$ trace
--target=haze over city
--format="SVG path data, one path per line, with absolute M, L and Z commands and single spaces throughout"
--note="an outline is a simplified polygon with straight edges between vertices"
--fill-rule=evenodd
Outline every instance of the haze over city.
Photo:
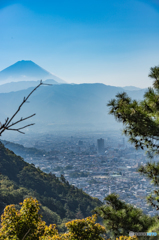
M 102 0 L 61 0 L 57 1 L 39 0 L 0 0 L 0 151 L 0 239 L 50 239 L 116 240 L 122 239 L 129 240 L 136 239 L 143 240 L 142 236 L 159 236 L 159 112 L 159 0 L 114 0 L 110 1 Z
M 0 30 L 1 34 L 0 41 L 0 71 L 20 60 L 31 60 L 53 74 L 64 80 L 68 83 L 103 83 L 107 85 L 118 86 L 122 87 L 127 86 L 134 86 L 144 88 L 152 85 L 152 81 L 148 77 L 150 67 L 158 66 L 158 59 L 159 51 L 158 47 L 159 37 L 159 4 L 157 0 L 150 1 L 146 0 L 137 1 L 133 0 L 128 1 L 124 0 L 120 1 L 115 0 L 111 1 L 105 1 L 101 0 L 97 1 L 70 1 L 42 1 L 18 0 L 8 1 L 0 0 Z

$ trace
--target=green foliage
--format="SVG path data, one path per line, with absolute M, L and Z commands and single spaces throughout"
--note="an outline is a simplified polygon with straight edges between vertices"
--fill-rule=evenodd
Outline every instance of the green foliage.
M 15 205 L 8 205 L 5 209 L 3 215 L 1 216 L 1 220 L 0 239 L 9 240 L 9 239 L 18 240 L 49 240 L 54 239 L 58 240 L 62 239 L 73 240 L 102 240 L 101 234 L 105 233 L 105 228 L 96 222 L 97 217 L 94 215 L 85 219 L 79 220 L 74 220 L 66 223 L 66 225 L 68 232 L 64 234 L 59 234 L 55 224 L 48 226 L 46 224 L 41 218 L 40 213 L 39 215 L 40 205 L 37 200 L 31 197 L 24 200 L 23 203 L 19 203 L 22 205 L 20 210 L 16 210 Z
M 41 236 L 43 236 L 47 235 L 47 236 L 56 234 L 57 230 L 55 229 L 55 225 L 51 225 L 48 227 L 45 222 L 41 220 L 41 215 L 39 214 L 40 206 L 40 205 L 36 199 L 30 198 L 28 198 L 23 201 L 23 203 L 19 203 L 22 205 L 21 210 L 17 211 L 14 205 L 9 205 L 5 207 L 3 215 L 1 217 L 1 226 L 2 226 L 0 230 L 0 239 L 8 240 L 11 239 L 19 240 L 23 239 L 28 240 L 39 240 Z
M 148 232 L 156 232 L 157 234 L 157 236 L 159 236 L 159 222 L 158 220 L 155 224 L 149 227 Z M 151 238 L 151 240 L 155 240 L 159 237 L 154 236 L 151 236 L 150 240 Z
M 151 66 L 150 71 L 149 77 L 153 78 L 154 79 L 156 80 L 154 82 L 153 85 L 155 89 L 159 89 L 159 67 L 157 66 L 156 65 L 153 69 Z
M 111 100 L 108 104 L 110 108 L 110 114 L 113 114 L 117 120 L 123 123 L 125 127 L 124 130 L 124 134 L 129 137 L 130 141 L 135 144 L 136 148 L 140 148 L 142 149 L 146 148 L 150 154 L 159 153 L 159 147 L 158 143 L 159 137 L 159 84 L 159 67 L 151 68 L 150 77 L 155 79 L 153 84 L 154 88 L 149 88 L 147 92 L 146 92 L 144 96 L 144 100 L 139 102 L 128 97 L 127 93 L 121 93 L 116 95 L 116 99 Z
M 111 100 L 108 104 L 110 108 L 110 114 L 114 115 L 117 120 L 123 123 L 124 127 L 123 133 L 128 137 L 130 142 L 134 144 L 136 148 L 146 149 L 147 151 L 148 157 L 153 158 L 154 154 L 159 154 L 159 66 L 150 69 L 149 77 L 153 78 L 154 80 L 153 84 L 153 88 L 148 88 L 144 96 L 144 100 L 139 102 L 136 101 L 129 98 L 126 93 L 117 94 L 115 99 Z M 139 172 L 147 177 L 152 180 L 157 188 L 159 185 L 159 163 L 148 162 L 146 165 L 139 168 Z M 159 189 L 156 189 L 148 198 L 148 202 L 158 210 L 159 210 Z
M 1 174 L 0 177 L 0 197 L 1 201 L 5 202 L 6 205 L 12 203 L 16 204 L 17 203 L 23 201 L 23 198 L 28 195 L 31 194 L 33 195 L 34 193 L 23 187 L 20 187 L 16 184 L 7 177 Z
M 31 196 L 36 197 L 41 204 L 51 210 L 50 212 L 45 209 L 44 219 L 48 224 L 52 223 L 53 218 L 58 226 L 62 224 L 62 219 L 67 219 L 67 221 L 76 218 L 76 214 L 80 203 L 80 210 L 83 217 L 91 216 L 91 211 L 97 206 L 101 205 L 101 202 L 97 199 L 93 198 L 86 194 L 81 190 L 71 185 L 65 180 L 64 176 L 61 176 L 61 178 L 57 178 L 54 174 L 47 174 L 42 171 L 38 168 L 31 164 L 26 163 L 21 157 L 17 156 L 11 151 L 5 148 L 3 144 L 0 144 L 0 182 L 1 186 L 0 193 L 0 211 L 2 212 L 4 205 L 13 204 L 17 204 L 25 198 Z M 56 219 L 55 215 L 56 213 L 58 217 Z M 2 201 L 4 203 L 1 205 Z
M 104 240 L 100 235 L 105 233 L 106 232 L 105 228 L 98 223 L 96 223 L 97 217 L 96 215 L 91 216 L 93 217 L 88 217 L 85 219 L 80 219 L 82 220 L 77 219 L 70 222 L 66 223 L 66 227 L 67 227 L 70 234 L 70 240 L 80 240 L 84 239 L 91 240 Z
M 47 222 L 57 224 L 55 225 L 60 225 L 62 222 L 60 216 L 56 213 L 52 211 L 47 207 L 46 206 L 42 206 L 40 212 L 42 214 L 43 218 L 44 221 L 46 218 Z
M 141 166 L 138 170 L 141 174 L 146 175 L 147 178 L 151 179 L 151 181 L 157 188 L 159 185 L 159 162 L 155 163 L 157 162 L 150 162 L 152 163 L 148 163 L 144 166 Z M 159 189 L 156 188 L 147 198 L 147 202 L 152 206 L 156 208 L 156 210 L 159 210 Z
M 156 224 L 156 218 L 153 218 L 143 214 L 142 210 L 139 209 L 134 207 L 133 205 L 125 203 L 125 202 L 118 199 L 118 195 L 114 194 L 110 194 L 105 198 L 106 204 L 102 206 L 95 209 L 95 211 L 103 220 L 104 225 L 105 227 L 110 233 L 113 237 L 113 238 L 118 237 L 121 235 L 125 235 L 127 236 L 129 235 L 129 231 L 140 232 L 146 232 L 150 226 L 152 226 L 155 222 Z

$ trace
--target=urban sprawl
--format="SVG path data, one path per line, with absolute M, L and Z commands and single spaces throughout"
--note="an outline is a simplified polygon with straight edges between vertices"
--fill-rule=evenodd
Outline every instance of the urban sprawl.
M 35 137 L 25 137 L 25 141 L 16 139 L 16 143 L 22 144 L 26 147 L 32 147 L 45 150 L 48 153 L 38 156 L 31 154 L 26 154 L 24 160 L 35 165 L 35 166 L 40 168 L 43 172 L 54 174 L 59 177 L 63 175 L 68 182 L 81 189 L 93 197 L 99 198 L 102 202 L 106 196 L 111 193 L 117 193 L 120 197 L 124 201 L 142 209 L 144 213 L 151 215 L 155 215 L 155 211 L 152 207 L 148 205 L 145 198 L 149 194 L 154 190 L 154 186 L 150 182 L 150 181 L 136 171 L 140 165 L 145 165 L 148 160 L 143 150 L 137 151 L 133 146 L 128 143 L 126 139 L 119 134 L 110 134 L 94 133 L 87 134 L 77 133 L 72 136 L 68 134 L 64 136 L 48 134 L 46 135 L 42 134 Z M 154 161 L 158 160 L 156 157 Z

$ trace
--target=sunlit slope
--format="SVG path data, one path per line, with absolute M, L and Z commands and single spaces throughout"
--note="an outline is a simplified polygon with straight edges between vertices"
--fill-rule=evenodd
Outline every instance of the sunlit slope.
M 101 202 L 97 199 L 91 197 L 85 193 L 81 190 L 71 185 L 63 178 L 59 179 L 55 175 L 51 174 L 47 174 L 42 171 L 38 168 L 31 164 L 26 163 L 20 156 L 18 156 L 11 151 L 4 147 L 4 145 L 0 143 L 0 202 L 0 212 L 2 212 L 5 205 L 12 204 L 18 204 L 23 201 L 23 199 L 30 195 L 36 197 L 40 202 L 44 206 L 48 207 L 52 211 L 59 215 L 61 219 L 65 218 L 70 219 L 76 218 L 76 214 L 80 205 L 80 211 L 84 217 L 91 215 L 91 211 L 97 206 L 101 205 Z

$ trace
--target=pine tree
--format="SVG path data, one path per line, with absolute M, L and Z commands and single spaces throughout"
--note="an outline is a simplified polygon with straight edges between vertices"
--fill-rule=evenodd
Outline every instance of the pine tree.
M 116 95 L 116 98 L 110 101 L 108 105 L 110 108 L 110 114 L 114 115 L 117 121 L 122 122 L 124 126 L 123 133 L 128 137 L 130 142 L 135 145 L 136 149 L 140 148 L 146 150 L 147 156 L 151 159 L 145 166 L 141 166 L 138 170 L 141 174 L 145 175 L 147 178 L 151 179 L 153 183 L 157 189 L 153 192 L 151 194 L 147 199 L 150 204 L 158 210 L 159 210 L 159 162 L 153 162 L 154 155 L 159 155 L 159 66 L 156 66 L 152 68 L 151 67 L 149 77 L 154 79 L 153 87 L 149 87 L 147 91 L 145 92 L 143 100 L 141 101 L 132 100 L 125 92 Z
M 103 223 L 106 229 L 109 233 L 111 237 L 111 239 L 116 239 L 116 237 L 120 237 L 122 235 L 128 236 L 130 231 L 137 232 L 147 232 L 148 228 L 156 223 L 156 219 L 154 216 L 153 218 L 143 213 L 141 209 L 137 208 L 130 204 L 126 203 L 118 198 L 119 197 L 118 195 L 113 193 L 113 194 L 108 195 L 104 200 L 106 201 L 106 204 L 100 207 L 95 208 L 95 213 L 103 219 Z

